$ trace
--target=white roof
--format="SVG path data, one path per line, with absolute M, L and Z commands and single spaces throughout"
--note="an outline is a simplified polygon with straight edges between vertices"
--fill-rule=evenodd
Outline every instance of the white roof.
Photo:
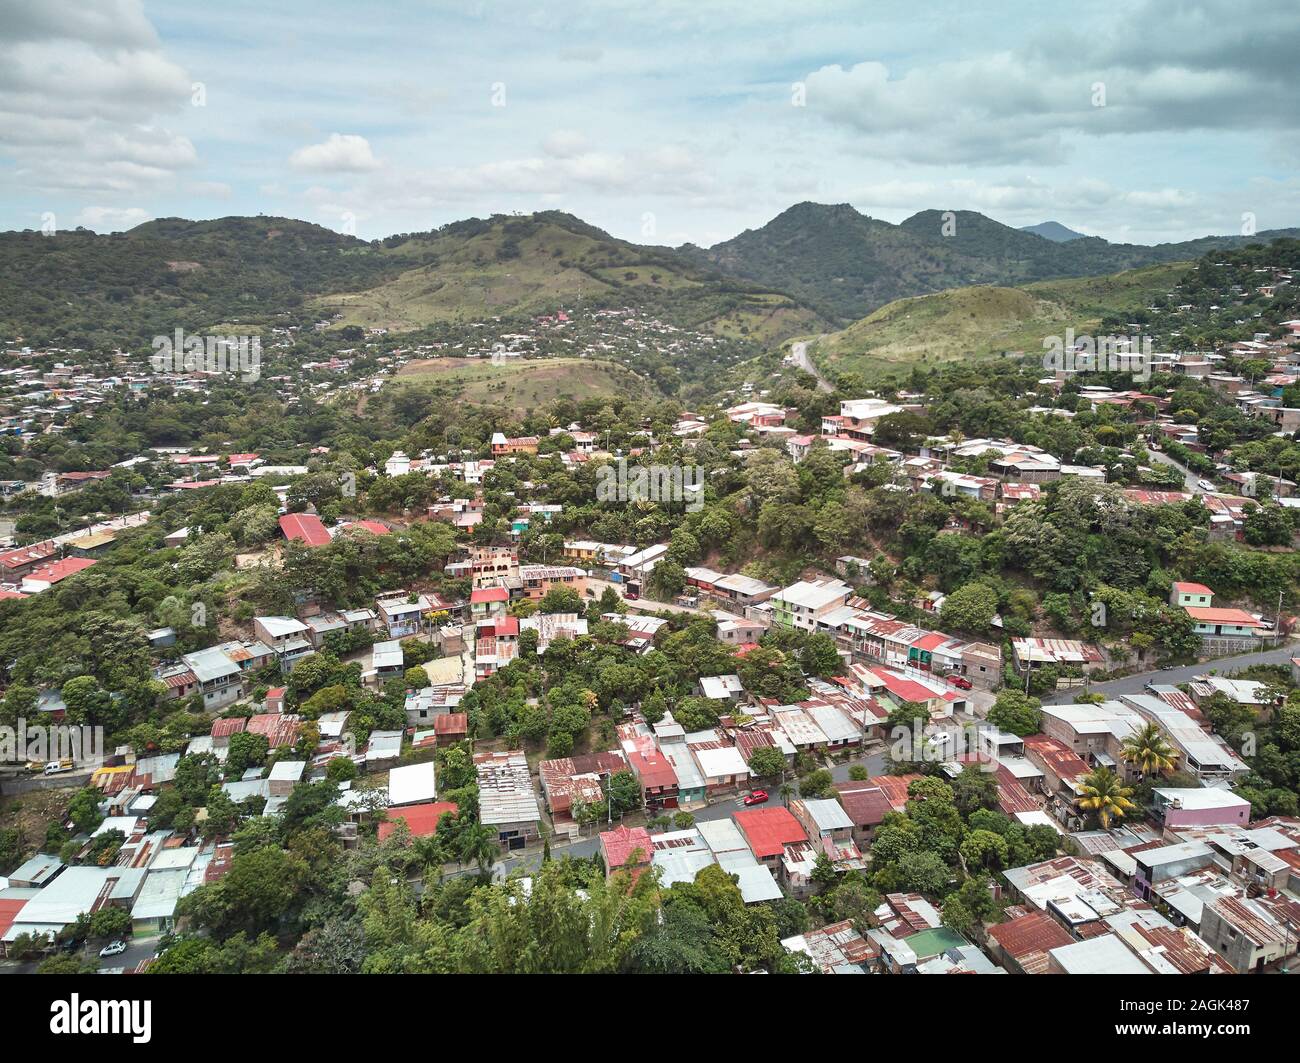
M 1112 933 L 1052 949 L 1049 953 L 1068 974 L 1150 974 L 1151 972 L 1134 953 L 1127 948 L 1118 936 Z
M 388 787 L 391 806 L 397 806 L 433 800 L 436 796 L 436 783 L 434 762 L 430 761 L 390 769 Z
M 706 779 L 715 779 L 730 776 L 738 776 L 748 779 L 750 770 L 739 749 L 733 745 L 720 748 L 696 748 L 691 750 Z
M 1250 802 L 1223 787 L 1202 787 L 1170 788 L 1166 787 L 1153 789 L 1164 800 L 1186 810 L 1205 810 L 1248 806 Z
M 381 668 L 400 667 L 404 660 L 404 653 L 400 641 L 396 640 L 374 643 L 372 661 L 373 667 L 377 669 Z
M 853 829 L 854 823 L 837 799 L 803 799 L 803 805 L 819 831 L 827 832 L 839 829 Z
M 733 674 L 725 675 L 701 677 L 700 682 L 704 696 L 711 699 L 727 699 L 730 694 L 742 692 L 744 688 L 738 676 Z
M 296 782 L 302 778 L 306 767 L 306 761 L 285 760 L 276 762 L 273 766 L 268 777 L 270 780 Z
M 5 936 L 5 940 L 12 940 L 19 934 L 32 931 L 32 924 L 61 928 L 74 921 L 80 914 L 90 912 L 109 882 L 121 876 L 122 868 L 68 867 L 47 885 L 18 912 L 13 925 Z
M 254 618 L 270 636 L 277 638 L 306 632 L 308 628 L 306 624 L 292 617 L 280 616 L 266 616 Z

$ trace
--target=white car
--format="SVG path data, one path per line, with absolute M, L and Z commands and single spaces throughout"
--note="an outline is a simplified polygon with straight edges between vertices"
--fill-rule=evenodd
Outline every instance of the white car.
M 1197 481 L 1197 485 L 1203 492 L 1215 492 L 1216 488 L 1214 483 L 1205 479 L 1200 479 Z
M 100 950 L 99 955 L 102 958 L 110 957 L 119 955 L 123 953 L 127 950 L 127 943 L 122 940 L 117 940 L 110 943 Z

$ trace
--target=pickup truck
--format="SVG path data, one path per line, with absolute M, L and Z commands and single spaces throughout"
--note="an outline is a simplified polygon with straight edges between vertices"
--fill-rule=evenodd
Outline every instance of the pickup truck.
M 75 765 L 72 757 L 48 762 L 44 765 L 43 774 L 49 776 L 66 772 L 71 771 Z

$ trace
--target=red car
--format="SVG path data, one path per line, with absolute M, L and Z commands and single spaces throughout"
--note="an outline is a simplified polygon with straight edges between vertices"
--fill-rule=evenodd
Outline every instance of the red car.
M 766 790 L 755 790 L 745 796 L 743 802 L 745 806 L 750 806 L 764 803 L 769 800 L 769 796 Z
M 963 676 L 954 673 L 946 676 L 946 681 L 950 684 L 962 690 L 968 690 L 972 689 L 972 685 L 971 681 Z

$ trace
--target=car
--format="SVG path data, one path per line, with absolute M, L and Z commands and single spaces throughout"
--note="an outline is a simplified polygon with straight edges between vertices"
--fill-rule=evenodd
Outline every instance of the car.
M 959 674 L 954 673 L 946 676 L 947 683 L 963 690 L 972 690 L 972 684 L 970 680 Z
M 99 957 L 110 957 L 119 955 L 123 953 L 127 950 L 127 943 L 123 940 L 119 939 L 111 942 L 99 951 Z
M 1202 491 L 1209 492 L 1214 492 L 1216 489 L 1214 483 L 1205 479 L 1198 479 L 1197 485 Z
M 769 800 L 769 794 L 764 790 L 754 790 L 745 796 L 743 802 L 745 806 L 750 806 L 764 803 Z

